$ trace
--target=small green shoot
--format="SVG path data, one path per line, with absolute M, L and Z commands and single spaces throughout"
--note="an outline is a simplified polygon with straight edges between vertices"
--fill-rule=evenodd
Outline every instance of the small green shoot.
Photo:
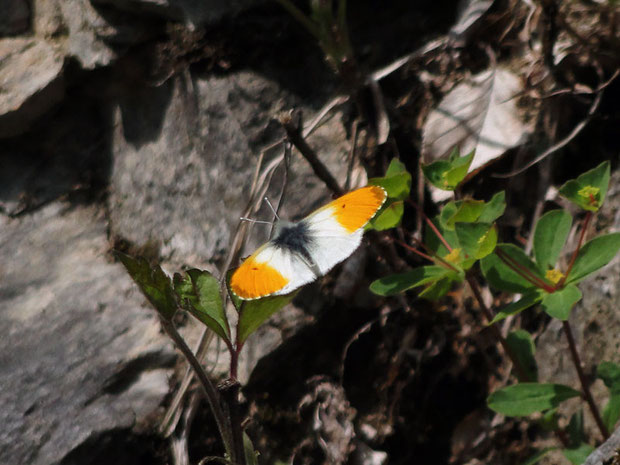
M 473 151 L 468 154 L 461 157 L 458 148 L 455 148 L 450 155 L 448 160 L 439 160 L 427 165 L 422 165 L 422 170 L 429 183 L 438 188 L 443 190 L 452 191 L 456 189 L 466 176 L 474 156 L 475 152 Z
M 607 160 L 595 168 L 584 173 L 575 179 L 567 182 L 560 188 L 559 193 L 570 201 L 576 204 L 584 210 L 595 212 L 599 210 L 603 203 L 605 198 L 609 183 L 610 175 L 610 164 Z

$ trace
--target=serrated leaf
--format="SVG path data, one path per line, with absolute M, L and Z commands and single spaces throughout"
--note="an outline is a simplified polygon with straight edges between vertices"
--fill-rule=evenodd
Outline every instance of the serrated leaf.
M 165 274 L 159 265 L 151 267 L 147 261 L 143 258 L 135 258 L 118 251 L 114 253 L 120 259 L 130 276 L 138 286 L 147 299 L 164 319 L 171 320 L 175 313 L 178 307 L 176 298 L 170 278 Z
M 445 205 L 440 214 L 440 221 L 443 227 L 448 230 L 454 230 L 454 226 L 456 222 L 469 223 L 475 222 L 479 217 L 484 208 L 484 202 L 476 200 L 461 200 L 463 201 L 451 202 Z
M 551 293 L 545 293 L 541 302 L 541 308 L 548 314 L 553 317 L 563 321 L 567 321 L 574 305 L 581 299 L 582 295 L 581 291 L 575 286 L 570 284 L 562 289 Z
M 492 253 L 497 243 L 497 230 L 494 224 L 482 223 L 477 222 L 475 223 L 455 223 L 455 231 L 459 241 L 459 244 L 467 255 L 476 259 L 480 259 Z
M 432 265 L 420 267 L 405 273 L 395 274 L 381 278 L 373 282 L 370 286 L 370 290 L 377 295 L 385 296 L 389 296 L 397 294 L 413 288 L 421 286 L 438 280 L 446 276 L 450 271 L 443 267 Z
M 608 187 L 610 176 L 610 165 L 609 161 L 605 161 L 595 168 L 584 173 L 577 178 L 566 182 L 560 189 L 558 193 L 587 211 L 597 211 L 602 205 L 604 201 Z
M 381 231 L 389 229 L 400 225 L 404 212 L 404 205 L 403 201 L 388 201 L 390 203 L 382 208 L 380 212 L 370 221 L 369 225 L 370 229 Z
M 505 197 L 505 193 L 506 192 L 502 191 L 497 193 L 492 197 L 490 201 L 485 203 L 484 207 L 477 221 L 481 222 L 492 223 L 498 218 L 503 215 L 506 207 Z
M 373 178 L 369 179 L 368 184 L 380 186 L 386 190 L 389 199 L 400 200 L 404 200 L 408 198 L 410 194 L 412 179 L 410 173 L 407 172 L 403 163 L 396 159 L 392 159 L 384 177 Z
M 498 244 L 494 252 L 481 260 L 481 268 L 482 272 L 489 284 L 499 290 L 517 293 L 525 293 L 532 289 L 535 285 L 523 277 L 501 259 L 498 254 L 501 253 L 505 256 L 525 273 L 526 272 L 544 282 L 544 280 L 540 271 L 536 264 L 527 256 L 523 250 L 511 244 Z
M 487 402 L 488 406 L 493 410 L 507 416 L 525 416 L 535 412 L 542 411 L 556 407 L 561 403 L 567 399 L 580 396 L 580 392 L 573 389 L 567 386 L 549 383 L 545 384 L 537 383 L 521 383 L 500 389 L 494 392 L 488 397 Z
M 499 311 L 490 324 L 496 323 L 511 315 L 515 315 L 533 306 L 542 300 L 544 293 L 541 289 L 535 288 L 529 290 L 517 301 L 511 303 Z
M 537 463 L 550 452 L 557 449 L 558 448 L 552 447 L 548 447 L 539 451 L 525 462 L 520 465 L 534 465 Z
M 252 333 L 271 316 L 282 308 L 292 300 L 298 291 L 296 291 L 290 294 L 282 295 L 270 296 L 254 300 L 247 300 L 242 303 L 237 329 L 237 339 L 239 344 L 243 344 Z
M 582 465 L 586 460 L 590 454 L 594 451 L 594 447 L 590 445 L 585 443 L 581 443 L 580 445 L 574 448 L 566 449 L 562 451 L 564 456 L 574 465 Z
M 544 270 L 554 267 L 561 252 L 571 227 L 572 221 L 572 217 L 565 210 L 553 210 L 544 214 L 537 223 L 535 228 L 533 245 L 534 255 L 539 266 Z
M 517 359 L 527 376 L 527 379 L 519 379 L 523 382 L 527 381 L 534 382 L 538 381 L 538 369 L 535 357 L 535 345 L 530 335 L 527 331 L 519 329 L 509 333 L 506 339 L 508 345 Z
M 580 250 L 566 281 L 568 283 L 574 282 L 575 283 L 580 281 L 590 274 L 600 269 L 612 260 L 620 248 L 620 233 L 613 233 L 599 236 L 586 243 Z
M 220 293 L 220 288 L 218 280 L 213 277 L 209 272 L 196 269 L 189 269 L 184 276 L 176 274 L 174 278 L 174 282 L 175 290 L 184 309 L 188 311 L 223 339 L 229 341 L 230 339 L 230 332 Z

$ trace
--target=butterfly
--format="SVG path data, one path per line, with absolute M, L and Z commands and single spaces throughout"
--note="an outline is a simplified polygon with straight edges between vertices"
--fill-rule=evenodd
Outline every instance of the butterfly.
M 365 226 L 375 215 L 385 202 L 388 193 L 380 186 L 367 186 L 347 193 L 318 209 L 298 222 L 276 221 L 275 234 L 273 238 L 260 247 L 235 270 L 230 279 L 230 288 L 235 295 L 244 300 L 251 300 L 273 295 L 282 295 L 287 294 L 324 275 L 336 265 L 347 258 L 357 249 L 361 242 Z

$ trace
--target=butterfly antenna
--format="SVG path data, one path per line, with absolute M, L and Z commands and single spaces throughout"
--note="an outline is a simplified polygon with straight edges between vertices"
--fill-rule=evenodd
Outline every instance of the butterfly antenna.
M 264 200 L 267 204 L 273 213 L 276 219 L 279 220 L 280 220 L 278 213 L 276 211 L 269 200 L 268 197 L 264 197 Z
M 258 220 L 245 217 L 240 217 L 241 222 L 242 221 L 246 221 L 252 223 L 264 224 L 268 224 L 270 225 L 273 223 L 269 221 Z

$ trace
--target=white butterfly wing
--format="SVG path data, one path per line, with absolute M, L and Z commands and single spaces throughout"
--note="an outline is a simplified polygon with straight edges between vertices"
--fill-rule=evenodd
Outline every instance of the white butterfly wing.
M 280 295 L 287 294 L 309 282 L 314 281 L 317 277 L 310 264 L 297 254 L 285 248 L 278 247 L 271 241 L 262 246 L 243 262 L 241 266 L 233 273 L 230 283 L 231 290 L 239 297 L 246 300 L 250 300 L 272 295 Z

